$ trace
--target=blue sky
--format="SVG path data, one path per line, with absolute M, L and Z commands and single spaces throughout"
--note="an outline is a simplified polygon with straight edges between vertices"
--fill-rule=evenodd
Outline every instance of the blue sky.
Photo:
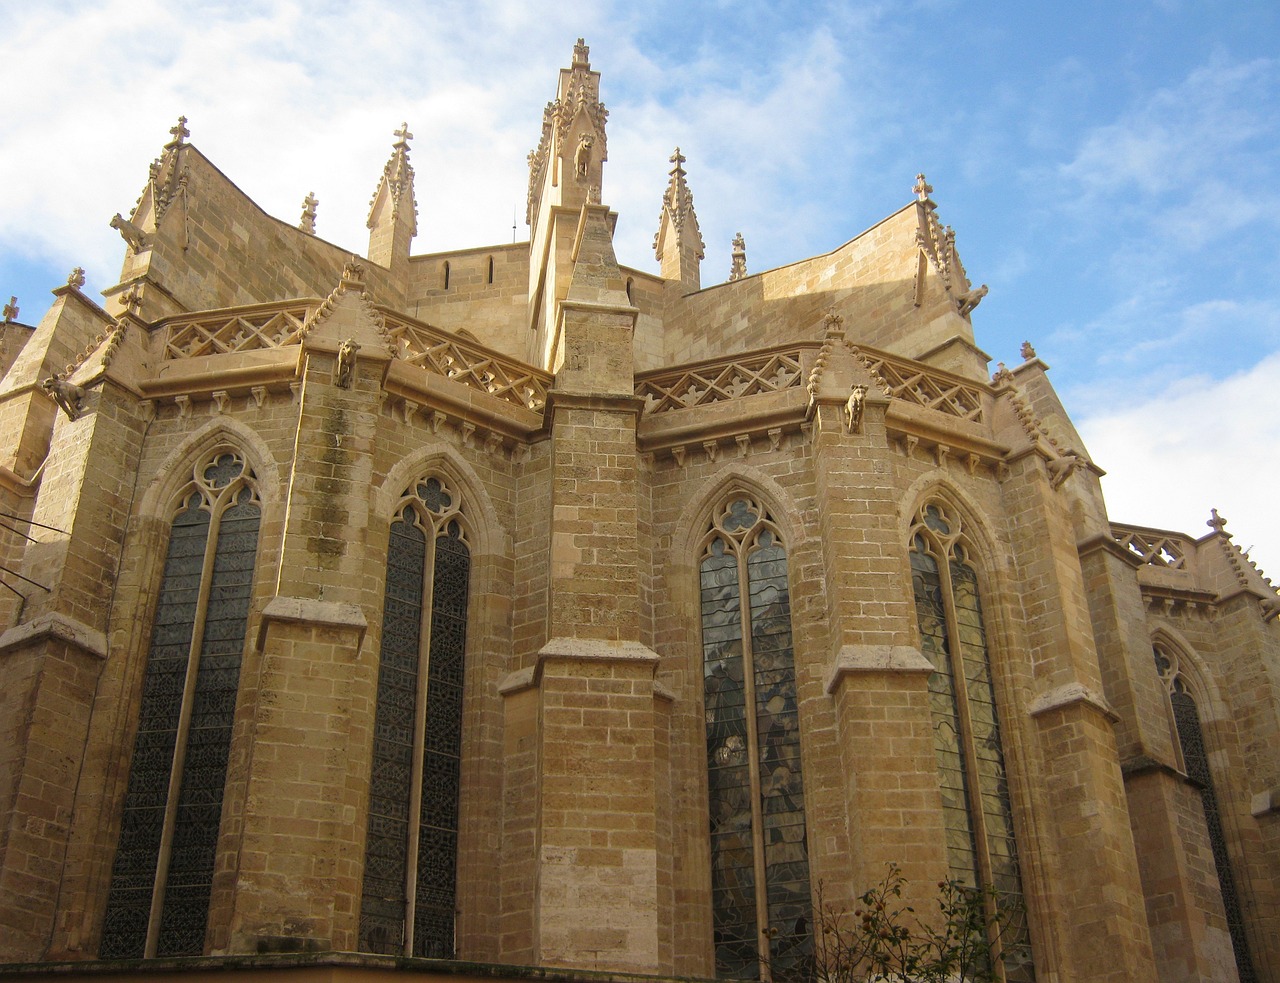
M 1211 506 L 1227 517 L 1237 542 L 1280 579 L 1280 512 L 1272 506 L 1280 431 L 1280 315 L 1272 298 L 1280 249 L 1280 4 L 1271 2 L 896 3 L 531 3 L 512 0 L 187 3 L 174 0 L 0 3 L 7 27 L 0 44 L 8 97 L 0 103 L 0 294 L 17 295 L 23 322 L 35 323 L 72 266 L 85 266 L 91 292 L 114 282 L 124 250 L 108 219 L 130 209 L 177 115 L 187 114 L 193 142 L 265 209 L 293 223 L 308 190 L 319 196 L 318 234 L 363 253 L 367 204 L 401 120 L 411 124 L 420 216 L 417 252 L 510 241 L 513 211 L 523 212 L 527 153 L 537 142 L 542 109 L 578 35 L 586 37 L 611 115 L 604 199 L 620 212 L 616 247 L 622 263 L 655 270 L 651 247 L 672 148 L 681 146 L 705 241 L 704 284 L 727 276 L 732 234 L 743 231 L 752 272 L 832 249 L 909 201 L 916 172 L 925 171 L 972 279 L 991 288 L 973 319 L 979 343 L 996 361 L 1017 362 L 1020 342 L 1032 340 L 1100 466 L 1113 518 L 1201 535 Z

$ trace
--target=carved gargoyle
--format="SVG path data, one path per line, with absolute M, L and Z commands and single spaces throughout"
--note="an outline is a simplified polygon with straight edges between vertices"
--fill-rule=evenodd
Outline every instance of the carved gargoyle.
M 43 381 L 42 386 L 55 402 L 66 414 L 70 421 L 75 421 L 80 414 L 84 390 L 80 386 L 65 380 L 59 372 Z
M 854 385 L 844 408 L 844 420 L 847 432 L 851 434 L 861 433 L 863 416 L 865 405 L 865 399 L 868 389 L 865 385 Z
M 955 299 L 960 316 L 967 316 L 977 307 L 988 292 L 988 286 L 984 284 L 980 287 L 959 293 Z
M 361 346 L 350 339 L 346 339 L 341 345 L 338 352 L 336 370 L 336 384 L 342 389 L 350 389 L 353 382 L 353 375 L 356 362 L 356 356 Z
M 1050 478 L 1051 487 L 1058 490 L 1074 472 L 1085 464 L 1084 458 L 1073 452 L 1068 452 L 1059 457 L 1048 461 L 1047 466 Z
M 124 218 L 119 212 L 110 221 L 110 227 L 118 230 L 129 246 L 136 252 L 149 247 L 150 240 L 147 234 L 128 219 Z

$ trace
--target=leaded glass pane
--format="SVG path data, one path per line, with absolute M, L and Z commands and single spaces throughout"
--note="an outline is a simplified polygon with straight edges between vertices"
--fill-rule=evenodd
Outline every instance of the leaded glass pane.
M 190 658 L 191 641 L 199 603 L 199 589 L 210 520 L 209 513 L 200 508 L 200 496 L 193 493 L 173 523 L 157 605 L 143 687 L 139 721 L 125 799 L 120 837 L 114 861 L 99 956 L 104 959 L 143 958 L 164 823 L 184 686 Z
M 702 621 L 704 656 L 704 698 L 708 759 L 713 917 L 717 972 L 723 976 L 755 975 L 759 967 L 755 894 L 754 852 L 742 644 L 741 601 L 737 559 L 718 539 L 701 566 Z
M 980 884 L 976 845 L 969 801 L 969 785 L 947 627 L 947 617 L 941 578 L 937 561 L 927 550 L 923 539 L 918 538 L 910 555 L 914 596 L 923 654 L 935 667 L 928 684 L 934 731 L 934 745 L 938 762 L 948 860 L 952 877 L 971 888 Z
M 1208 832 L 1237 967 L 1241 983 L 1254 983 L 1257 977 L 1252 964 L 1239 901 L 1204 742 L 1197 707 L 1192 697 L 1180 686 L 1176 686 L 1170 697 L 1176 727 L 1188 776 L 1199 783 Z
M 426 731 L 419 830 L 414 935 L 414 955 L 438 958 L 453 958 L 463 682 L 469 583 L 470 554 L 466 545 L 457 536 L 456 525 L 453 534 L 439 536 L 435 542 L 430 639 L 426 699 Z
M 423 583 L 426 552 L 426 534 L 417 526 L 412 508 L 406 508 L 403 516 L 390 527 L 380 657 L 369 814 L 359 933 L 360 951 L 402 955 L 404 950 L 407 879 L 407 853 L 417 686 L 421 636 Z
M 1007 980 L 1030 979 L 1030 947 L 1022 914 L 1025 910 L 995 696 L 976 577 L 973 567 L 953 559 L 950 564 L 953 600 L 965 680 L 965 690 L 973 755 L 977 765 L 978 790 L 991 875 L 999 906 L 1011 920 L 1016 917 L 1019 924 L 1011 924 L 1004 953 Z
M 158 956 L 199 955 L 203 950 L 241 658 L 247 626 L 259 524 L 259 509 L 247 488 L 241 490 L 237 504 L 223 511 L 219 527 L 176 814 L 157 948 Z
M 803 963 L 812 954 L 812 938 L 809 928 L 812 912 L 807 850 L 796 687 L 785 552 L 766 531 L 759 539 L 761 545 L 749 554 L 747 562 L 750 603 L 751 637 L 761 802 L 764 819 L 763 840 L 771 971 L 778 975 Z

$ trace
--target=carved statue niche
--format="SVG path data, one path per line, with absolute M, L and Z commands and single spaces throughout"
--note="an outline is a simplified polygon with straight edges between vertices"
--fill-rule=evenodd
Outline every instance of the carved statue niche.
M 75 421 L 80 415 L 84 389 L 78 385 L 65 380 L 61 373 L 56 373 L 41 383 L 44 389 L 64 412 L 71 421 Z
M 343 341 L 338 351 L 335 375 L 335 380 L 338 387 L 349 390 L 352 386 L 357 354 L 361 346 L 350 339 Z
M 581 178 L 587 177 L 590 165 L 594 142 L 591 135 L 584 133 L 579 138 L 575 154 L 575 167 L 577 175 Z
M 865 400 L 868 390 L 867 386 L 858 384 L 852 387 L 850 395 L 844 407 L 844 420 L 847 433 L 857 434 L 862 432 L 862 424 L 865 405 Z

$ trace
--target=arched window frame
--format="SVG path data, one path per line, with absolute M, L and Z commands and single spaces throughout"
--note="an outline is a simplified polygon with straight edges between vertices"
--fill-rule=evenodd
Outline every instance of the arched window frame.
M 712 915 L 717 974 L 724 976 L 758 975 L 764 980 L 804 966 L 812 953 L 812 904 L 801 763 L 799 717 L 790 608 L 789 564 L 783 533 L 760 498 L 743 490 L 721 496 L 697 548 L 702 616 L 700 626 L 710 816 Z M 732 840 L 746 823 L 751 853 L 750 910 L 727 903 L 734 893 L 732 854 Z M 734 647 L 739 647 L 740 679 L 734 680 Z M 731 771 L 742 768 L 745 759 L 745 775 L 734 778 Z M 740 921 L 736 936 L 723 933 Z M 728 845 L 719 850 L 718 839 L 728 837 Z M 740 809 L 744 791 L 750 808 Z M 773 808 L 782 802 L 791 809 Z
M 203 954 L 231 737 L 256 568 L 262 505 L 256 475 L 239 448 L 220 443 L 202 456 L 172 500 L 163 568 L 156 593 L 134 745 L 107 897 L 99 955 L 103 958 L 138 958 Z M 192 751 L 192 729 L 201 733 L 198 753 Z
M 1179 766 L 1199 790 L 1206 820 L 1206 826 L 1240 983 L 1255 983 L 1257 976 L 1252 961 L 1236 879 L 1235 867 L 1230 854 L 1210 760 L 1210 749 L 1200 708 L 1209 705 L 1189 664 L 1185 664 L 1178 647 L 1161 638 L 1153 640 L 1153 654 L 1156 670 L 1164 685 L 1171 732 Z
M 1013 811 L 988 622 L 983 603 L 984 583 L 975 547 L 959 510 L 938 496 L 926 499 L 916 512 L 908 534 L 913 590 L 923 653 L 935 667 L 929 686 L 944 812 L 947 857 L 951 877 L 964 886 L 987 893 L 987 914 L 992 923 L 1008 926 L 990 941 L 1002 978 L 1012 980 L 1034 979 Z M 936 595 L 930 599 L 929 564 L 937 578 Z
M 458 856 L 462 703 L 473 540 L 460 496 L 442 476 L 432 472 L 409 484 L 399 500 L 390 523 L 386 588 L 381 637 L 369 816 L 360 909 L 359 950 L 396 955 L 453 958 L 455 948 L 454 923 Z M 406 697 L 413 703 L 407 734 L 402 712 Z M 411 692 L 401 684 L 412 670 Z M 417 617 L 406 619 L 406 608 L 416 608 Z M 397 548 L 398 527 L 406 543 Z M 427 786 L 430 776 L 436 785 L 434 796 Z M 446 719 L 449 733 L 439 733 Z

